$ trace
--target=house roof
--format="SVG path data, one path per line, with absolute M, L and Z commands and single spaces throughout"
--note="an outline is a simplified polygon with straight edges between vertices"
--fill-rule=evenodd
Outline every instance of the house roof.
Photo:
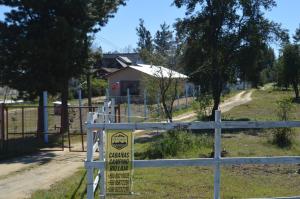
M 107 68 L 104 67 L 99 69 L 100 70 L 102 70 L 106 72 L 111 73 L 118 71 L 120 69 L 114 68 Z
M 132 63 L 132 62 L 128 57 L 122 56 L 118 56 L 116 59 L 121 61 L 126 64 L 131 65 Z
M 99 63 L 97 63 L 95 67 L 102 68 L 102 67 L 109 68 L 118 68 L 118 69 L 129 66 L 130 65 L 135 65 L 143 62 L 140 57 L 138 53 L 114 53 L 112 54 L 103 54 L 103 57 Z
M 186 79 L 189 77 L 185 75 L 170 69 L 166 68 L 162 66 L 149 65 L 145 64 L 138 64 L 136 65 L 131 65 L 127 67 L 114 72 L 108 75 L 109 76 L 110 76 L 121 71 L 126 69 L 129 68 L 136 70 L 148 75 L 155 77 L 166 77 L 179 78 Z
M 134 69 L 142 72 L 151 76 L 156 77 L 165 77 L 180 78 L 184 79 L 189 78 L 185 75 L 170 69 L 166 68 L 162 66 L 149 65 L 145 64 L 137 64 L 137 66 L 128 66 Z

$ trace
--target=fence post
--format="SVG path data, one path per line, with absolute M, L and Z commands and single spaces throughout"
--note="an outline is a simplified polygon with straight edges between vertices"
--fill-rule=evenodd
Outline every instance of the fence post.
M 105 132 L 104 130 L 100 130 L 99 141 L 98 141 L 99 159 L 100 161 L 104 161 L 105 163 Z M 105 169 L 101 169 L 99 174 L 100 180 L 100 186 L 98 183 L 98 185 L 100 189 L 100 199 L 105 199 L 106 193 L 105 181 L 106 181 L 105 173 Z
M 193 94 L 192 92 L 193 96 L 193 100 L 195 100 L 195 93 L 196 91 L 194 86 L 193 89 Z
M 186 101 L 185 105 L 186 109 L 188 106 L 188 101 L 187 96 L 188 98 L 188 93 L 187 84 L 185 84 L 185 103 Z
M 102 122 L 107 123 L 109 123 L 110 119 L 109 115 L 110 117 L 109 112 L 109 103 L 107 100 L 104 104 L 104 121 Z
M 157 112 L 159 118 L 160 116 L 160 100 L 159 93 L 157 93 Z
M 215 129 L 215 133 L 214 138 L 215 136 L 214 143 L 214 158 L 215 162 L 214 169 L 214 199 L 220 199 L 220 176 L 221 178 L 220 169 L 221 150 L 221 112 L 220 110 L 216 110 L 215 113 L 215 123 L 217 124 Z
M 116 123 L 115 118 L 115 100 L 113 97 L 111 100 L 111 113 L 110 111 L 111 121 L 112 123 Z
M 177 93 L 177 110 L 181 109 L 180 108 L 180 102 L 179 93 Z
M 1 103 L 0 106 L 0 147 L 1 151 L 3 151 L 4 145 L 4 137 L 5 139 L 4 132 L 4 104 Z
M 128 112 L 127 110 L 128 116 L 128 123 L 130 123 L 131 112 L 130 97 L 130 91 L 128 87 L 127 90 L 127 101 L 128 107 L 127 105 Z
M 47 92 L 48 91 L 44 91 L 43 94 L 43 98 L 44 112 L 43 110 L 44 114 L 44 142 L 47 143 L 48 143 L 48 112 L 47 108 L 48 102 L 47 97 L 48 99 Z
M 24 130 L 25 132 L 24 125 L 25 125 L 24 120 L 24 108 L 22 105 L 21 113 L 21 117 L 22 117 L 21 121 L 22 125 L 22 135 L 23 141 L 25 137 L 25 133 Z
M 108 101 L 110 96 L 109 95 L 109 90 L 110 89 L 106 88 L 106 98 Z
M 148 91 L 144 90 L 144 117 L 146 121 L 147 119 L 147 92 Z
M 89 168 L 87 168 L 87 197 L 88 199 L 92 199 L 94 198 L 93 185 L 94 185 L 93 174 L 94 169 L 91 167 Z M 89 128 L 87 128 L 87 157 L 86 161 L 89 162 L 93 162 L 93 131 Z M 89 113 L 88 118 L 87 124 L 92 124 L 93 122 L 93 113 Z
M 79 111 L 80 129 L 82 145 L 82 151 L 84 151 L 84 141 L 83 132 L 82 117 L 82 92 L 80 87 L 78 90 L 78 95 Z M 71 149 L 70 147 L 69 150 Z
M 202 86 L 198 85 L 198 96 L 197 96 L 199 99 L 201 92 L 201 87 Z

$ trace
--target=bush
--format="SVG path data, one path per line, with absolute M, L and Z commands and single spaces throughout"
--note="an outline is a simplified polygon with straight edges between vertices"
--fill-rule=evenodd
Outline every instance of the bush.
M 99 79 L 95 78 L 91 78 L 91 91 L 92 97 L 104 96 L 106 91 L 106 89 L 108 86 L 108 84 L 106 80 Z M 71 86 L 69 90 L 69 98 L 72 99 L 78 99 L 78 90 L 77 86 Z M 82 98 L 87 98 L 88 96 L 88 90 L 87 85 L 88 84 L 84 83 L 82 89 Z
M 276 128 L 273 134 L 273 144 L 274 144 L 282 148 L 286 147 L 290 147 L 292 144 L 292 140 L 294 136 L 294 131 L 290 128 Z
M 199 149 L 204 148 L 209 148 L 211 149 L 213 145 L 213 141 L 212 137 L 204 134 L 198 136 L 190 132 L 184 131 L 169 131 L 165 133 L 164 133 L 161 139 L 157 142 L 150 146 L 146 153 L 146 156 L 151 159 L 160 158 L 167 158 L 181 156 L 187 153 L 195 152 Z
M 292 128 L 277 128 L 273 133 L 273 141 L 272 139 L 273 144 L 274 144 L 280 147 L 290 147 L 292 144 L 292 140 L 294 136 L 294 132 Z M 291 111 L 293 107 L 292 100 L 290 99 L 284 99 L 277 102 L 277 115 L 279 119 L 279 120 L 286 121 L 291 118 L 289 114 Z
M 212 102 L 213 104 L 212 97 L 209 95 L 201 95 L 203 96 L 199 96 L 196 101 L 192 104 L 193 109 L 196 111 L 197 115 L 197 119 L 200 120 L 207 120 L 208 117 L 209 119 L 209 114 L 211 113 L 212 109 Z

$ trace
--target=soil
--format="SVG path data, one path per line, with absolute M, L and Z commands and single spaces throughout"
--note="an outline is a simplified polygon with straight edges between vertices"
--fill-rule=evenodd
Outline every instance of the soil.
M 77 169 L 83 166 L 83 162 L 86 154 L 82 152 L 69 152 L 66 148 L 65 151 L 42 152 L 35 154 L 0 162 L 0 199 L 15 198 L 13 199 L 26 198 L 30 197 L 31 193 L 39 189 L 48 189 L 51 185 L 60 180 L 67 177 L 72 175 Z

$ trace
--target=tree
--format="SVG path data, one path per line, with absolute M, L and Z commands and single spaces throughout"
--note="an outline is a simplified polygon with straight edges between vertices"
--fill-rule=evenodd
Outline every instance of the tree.
M 184 62 L 187 72 L 193 81 L 201 84 L 202 88 L 207 91 L 211 90 L 214 102 L 212 113 L 213 116 L 215 110 L 217 110 L 220 103 L 220 98 L 223 88 L 227 82 L 235 81 L 239 67 L 237 60 L 241 48 L 246 47 L 252 48 L 258 50 L 269 41 L 276 38 L 275 36 L 282 36 L 282 32 L 279 25 L 264 18 L 262 9 L 269 10 L 276 5 L 274 0 L 227 0 L 223 1 L 215 0 L 174 0 L 174 4 L 179 8 L 185 6 L 187 10 L 186 13 L 186 18 L 177 21 L 176 27 L 180 38 L 184 39 L 185 46 L 184 55 Z M 255 55 L 255 59 L 260 56 Z
M 136 29 L 137 35 L 139 39 L 137 45 L 138 46 L 137 50 L 139 53 L 142 59 L 147 62 L 149 58 L 150 57 L 153 50 L 153 40 L 150 31 L 146 29 L 146 28 L 144 25 L 144 21 L 143 19 L 139 19 L 139 25 Z
M 143 23 L 140 23 L 139 28 L 136 29 L 139 37 L 138 47 L 139 45 L 138 51 L 143 59 L 147 62 L 157 66 L 154 76 L 155 76 L 155 81 L 153 81 L 153 77 L 144 79 L 144 83 L 145 87 L 150 95 L 155 99 L 159 93 L 159 98 L 162 105 L 165 117 L 171 122 L 173 117 L 173 106 L 177 96 L 180 91 L 180 81 L 183 82 L 180 78 L 174 78 L 176 65 L 175 61 L 175 53 L 176 49 L 173 37 L 172 31 L 170 30 L 170 26 L 165 23 L 160 25 L 160 30 L 157 31 L 153 40 L 151 39 L 152 37 L 149 31 L 144 27 Z M 148 48 L 144 45 L 140 45 L 147 42 L 140 42 L 145 41 L 144 36 L 145 34 L 141 34 L 142 31 L 147 33 L 148 36 L 146 40 L 151 43 Z
M 170 69 L 160 66 L 155 66 L 154 71 L 153 77 L 147 77 L 149 76 L 144 77 L 143 83 L 148 93 L 149 94 L 152 101 L 158 97 L 159 97 L 159 101 L 161 102 L 163 109 L 165 118 L 167 118 L 171 123 L 173 119 L 173 111 L 174 103 L 179 93 L 183 91 L 181 87 L 184 82 L 185 77 L 174 71 Z
M 242 47 L 240 50 L 239 55 L 237 61 L 239 68 L 239 75 L 242 80 L 251 82 L 253 87 L 257 88 L 258 86 L 262 84 L 261 76 L 261 72 L 266 72 L 272 69 L 275 59 L 274 50 L 265 44 L 260 46 L 252 46 Z
M 292 85 L 295 95 L 295 100 L 299 99 L 299 90 L 298 88 L 300 79 L 300 46 L 298 42 L 299 42 L 300 28 L 298 29 L 297 29 L 294 36 L 293 35 L 294 40 L 294 44 L 293 44 L 289 42 L 285 42 L 281 50 L 281 53 L 277 61 L 277 82 L 278 86 L 283 86 L 287 89 L 289 85 Z
M 87 64 L 86 69 L 84 72 L 86 76 L 87 87 L 88 95 L 88 101 L 89 111 L 92 111 L 92 90 L 91 77 L 92 75 L 95 71 L 95 66 L 102 58 L 102 49 L 96 50 L 89 49 L 88 54 Z
M 299 46 L 294 44 L 289 44 L 284 47 L 283 52 L 282 58 L 283 62 L 283 70 L 284 78 L 286 82 L 287 85 L 291 84 L 293 88 L 295 95 L 295 99 L 299 99 L 299 91 L 298 87 L 300 78 L 300 55 Z
M 285 73 L 283 59 L 282 55 L 280 55 L 276 61 L 275 65 L 276 77 L 276 81 L 277 87 L 282 87 L 280 88 L 284 87 L 286 91 L 287 90 L 289 85 L 288 80 L 289 79 L 287 75 Z
M 41 93 L 42 90 L 47 90 L 54 93 L 61 92 L 62 108 L 61 122 L 62 127 L 61 131 L 65 133 L 68 129 L 68 112 L 67 108 L 68 92 L 68 83 L 71 77 L 78 77 L 84 70 L 88 57 L 88 51 L 91 41 L 90 35 L 98 31 L 104 26 L 117 10 L 118 6 L 125 4 L 125 0 L 108 1 L 94 0 L 74 0 L 68 1 L 64 0 L 54 1 L 50 0 L 36 1 L 31 0 L 27 1 L 1 0 L 0 5 L 9 6 L 11 9 L 6 15 L 5 21 L 0 23 L 0 31 L 1 65 L 3 65 L 7 78 L 5 82 L 13 88 L 23 91 L 33 97 Z
M 163 56 L 168 56 L 168 55 L 172 49 L 173 45 L 173 38 L 172 31 L 170 31 L 170 26 L 165 23 L 164 23 L 160 25 L 161 30 L 158 30 L 156 33 L 154 40 L 154 45 L 155 51 Z
M 299 28 L 296 29 L 296 32 L 294 36 L 293 36 L 295 44 L 296 44 L 300 45 L 300 25 Z

